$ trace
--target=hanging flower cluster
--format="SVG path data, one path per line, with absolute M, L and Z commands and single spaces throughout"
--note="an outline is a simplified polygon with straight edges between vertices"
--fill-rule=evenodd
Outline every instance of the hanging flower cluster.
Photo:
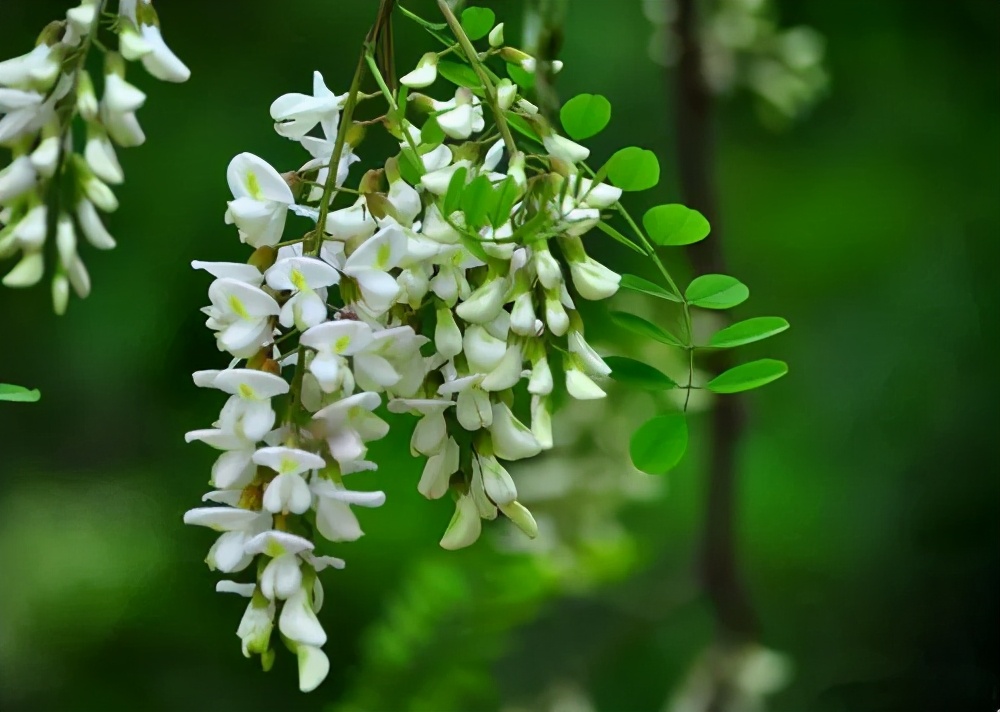
M 348 488 L 349 474 L 378 469 L 368 457 L 368 444 L 389 434 L 378 409 L 416 417 L 409 451 L 426 461 L 416 489 L 429 500 L 452 496 L 456 508 L 439 544 L 447 550 L 468 547 L 480 537 L 484 521 L 504 517 L 531 538 L 539 531 L 504 463 L 525 460 L 553 447 L 553 399 L 603 399 L 602 379 L 659 375 L 658 389 L 681 387 L 654 368 L 619 357 L 615 370 L 588 343 L 577 301 L 607 300 L 627 283 L 587 253 L 582 238 L 600 231 L 655 261 L 669 287 L 629 276 L 628 287 L 684 306 L 684 341 L 648 323 L 631 326 L 683 349 L 691 376 L 693 365 L 689 306 L 725 309 L 746 299 L 745 286 L 717 274 L 681 294 L 646 237 L 620 205 L 621 192 L 655 186 L 660 170 L 652 153 L 637 148 L 623 149 L 596 173 L 585 164 L 590 151 L 578 142 L 601 131 L 611 116 L 604 97 L 581 95 L 563 107 L 561 136 L 517 86 L 539 69 L 536 59 L 507 45 L 491 11 L 470 7 L 459 22 L 445 0 L 437 2 L 455 39 L 402 8 L 446 47 L 426 55 L 390 89 L 379 45 L 394 2 L 384 0 L 348 92 L 336 95 L 316 72 L 311 94 L 285 94 L 269 107 L 277 133 L 301 144 L 311 158 L 298 170 L 281 173 L 255 154 L 239 154 L 228 167 L 231 200 L 224 218 L 253 251 L 247 263 L 193 262 L 214 277 L 204 312 L 219 349 L 233 357 L 228 369 L 195 372 L 195 385 L 220 390 L 229 396 L 214 426 L 187 435 L 218 450 L 206 506 L 187 511 L 184 522 L 221 531 L 206 560 L 211 568 L 247 580 L 219 582 L 218 589 L 251 599 L 237 631 L 245 656 L 260 655 L 265 670 L 274 662 L 273 631 L 298 658 L 300 689 L 313 690 L 327 675 L 326 635 L 316 615 L 325 597 L 317 573 L 345 563 L 326 554 L 327 544 L 354 541 L 363 534 L 352 506 L 379 507 L 385 495 Z M 687 427 L 682 419 L 646 423 L 632 448 L 636 466 L 669 469 L 683 453 Z M 701 216 L 680 206 L 661 206 L 652 223 L 657 244 L 686 244 L 703 238 Z M 378 124 L 390 134 L 400 150 L 346 186 L 366 131 Z M 607 210 L 617 210 L 635 229 L 642 248 L 605 223 Z M 376 99 L 385 103 L 369 119 L 355 119 L 356 111 Z M 289 213 L 312 223 L 288 236 Z M 510 77 L 501 78 L 488 67 L 489 59 L 505 62 Z M 373 79 L 379 92 L 362 94 L 365 77 Z M 454 53 L 464 64 L 442 59 Z M 472 43 L 487 39 L 483 52 Z
M 194 262 L 215 277 L 205 312 L 219 348 L 236 359 L 230 369 L 195 373 L 196 384 L 224 391 L 229 397 L 214 427 L 187 434 L 221 451 L 212 472 L 211 506 L 188 511 L 184 521 L 223 531 L 209 555 L 208 565 L 227 574 L 242 571 L 257 561 L 255 583 L 221 582 L 219 588 L 252 598 L 239 631 L 245 654 L 262 654 L 266 668 L 273 659 L 270 637 L 275 618 L 283 639 L 299 656 L 302 689 L 311 689 L 321 681 L 329 665 L 320 649 L 327 638 L 314 614 L 323 600 L 317 571 L 343 562 L 316 554 L 318 536 L 330 542 L 353 541 L 363 534 L 350 505 L 380 506 L 383 492 L 355 492 L 344 485 L 348 474 L 377 467 L 366 459 L 367 443 L 385 436 L 389 426 L 373 412 L 384 403 L 391 412 L 417 415 L 410 453 L 427 460 L 417 489 L 431 500 L 453 493 L 457 509 L 440 542 L 445 549 L 470 546 L 480 536 L 482 520 L 505 515 L 531 537 L 538 531 L 502 462 L 529 458 L 552 446 L 550 396 L 554 390 L 553 359 L 571 396 L 588 400 L 605 395 L 594 379 L 610 371 L 586 341 L 574 299 L 603 299 L 617 292 L 620 277 L 587 255 L 580 238 L 622 191 L 582 178 L 563 160 L 566 175 L 548 173 L 528 179 L 524 152 L 506 153 L 503 140 L 487 131 L 483 103 L 466 87 L 444 102 L 411 95 L 414 104 L 426 102 L 437 129 L 417 129 L 392 97 L 387 127 L 400 134 L 402 153 L 363 177 L 358 191 L 341 188 L 356 157 L 347 139 L 359 135 L 341 122 L 341 110 L 359 94 L 334 95 L 316 72 L 312 95 L 286 94 L 270 106 L 277 133 L 300 142 L 313 158 L 298 171 L 283 175 L 257 156 L 242 153 L 230 163 L 228 177 L 233 196 L 225 218 L 255 251 L 249 264 Z M 317 226 L 304 236 L 282 242 L 289 211 L 315 220 Z M 403 84 L 428 86 L 437 78 L 434 64 L 426 59 Z M 515 389 L 526 380 L 530 427 L 518 416 Z M 552 151 L 586 156 L 580 145 L 552 136 Z M 354 204 L 331 210 L 333 196 L 351 194 Z M 285 417 L 277 418 L 271 399 L 286 398 Z M 505 105 L 513 105 L 517 89 L 508 82 Z M 550 251 L 550 241 L 563 250 L 561 260 Z
M 121 184 L 125 178 L 114 148 L 138 146 L 146 140 L 135 113 L 145 103 L 146 94 L 126 80 L 126 61 L 140 61 L 150 75 L 165 81 L 184 82 L 190 71 L 165 44 L 151 0 L 120 0 L 117 16 L 104 15 L 106 0 L 86 0 L 66 12 L 66 19 L 48 24 L 30 53 L 0 62 L 0 146 L 11 149 L 11 163 L 0 171 L 0 260 L 18 255 L 18 260 L 1 281 L 8 287 L 32 287 L 45 277 L 45 244 L 54 239 L 55 268 L 52 272 L 52 296 L 56 314 L 65 313 L 71 287 L 81 299 L 90 293 L 90 278 L 78 251 L 80 235 L 96 249 L 106 250 L 116 246 L 100 215 L 116 210 L 119 202 L 109 186 Z M 104 53 L 104 73 L 100 100 L 85 63 L 95 47 Z M 118 52 L 107 50 L 98 36 L 104 19 L 118 38 Z M 84 140 L 80 146 L 73 128 L 82 124 Z

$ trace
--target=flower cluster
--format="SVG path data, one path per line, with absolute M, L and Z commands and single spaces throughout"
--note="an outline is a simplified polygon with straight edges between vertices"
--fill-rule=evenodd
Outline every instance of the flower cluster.
M 232 160 L 227 176 L 232 193 L 225 219 L 254 251 L 247 263 L 194 262 L 214 277 L 205 313 L 219 349 L 234 358 L 227 370 L 195 372 L 195 384 L 224 391 L 229 396 L 214 427 L 187 435 L 220 451 L 211 475 L 210 505 L 188 511 L 184 521 L 222 531 L 206 562 L 226 574 L 254 570 L 248 583 L 221 582 L 217 588 L 251 598 L 238 631 L 245 655 L 260 654 L 266 670 L 275 659 L 270 636 L 276 621 L 283 643 L 298 656 L 301 690 L 313 690 L 327 674 L 326 636 L 315 615 L 324 599 L 317 572 L 344 562 L 317 552 L 321 541 L 349 542 L 363 535 L 352 506 L 380 507 L 385 494 L 348 489 L 348 475 L 378 468 L 367 458 L 369 442 L 385 437 L 390 427 L 374 412 L 380 408 L 417 417 L 409 450 L 426 461 L 417 489 L 430 500 L 452 495 L 456 510 L 439 543 L 447 550 L 469 546 L 479 538 L 483 521 L 503 516 L 532 538 L 538 530 L 503 463 L 530 458 L 552 447 L 552 396 L 557 389 L 578 400 L 604 397 L 599 381 L 611 371 L 586 340 L 575 300 L 604 300 L 617 292 L 621 277 L 588 256 L 581 238 L 601 221 L 601 210 L 618 202 L 621 190 L 582 175 L 587 149 L 553 132 L 507 78 L 483 97 L 462 84 L 440 100 L 410 92 L 439 80 L 439 55 L 431 53 L 390 92 L 369 54 L 349 92 L 335 95 L 316 72 L 312 93 L 283 95 L 270 106 L 277 133 L 300 143 L 312 158 L 298 170 L 282 174 L 259 157 L 244 152 Z M 380 122 L 398 142 L 401 151 L 361 177 L 357 189 L 344 187 L 366 127 Z M 365 71 L 372 72 L 388 108 L 384 114 L 362 122 L 353 120 L 360 103 L 380 96 L 359 93 Z M 538 143 L 523 151 L 513 140 L 505 117 L 509 114 L 538 129 Z M 490 33 L 491 50 L 533 71 L 531 57 L 502 46 L 502 26 Z M 303 234 L 285 239 L 291 213 L 312 223 Z
M 82 299 L 90 292 L 90 278 L 78 251 L 80 235 L 96 249 L 112 249 L 116 244 L 99 215 L 116 210 L 119 202 L 109 186 L 121 184 L 125 178 L 114 148 L 138 146 L 146 140 L 135 113 L 144 104 L 146 95 L 125 79 L 127 61 L 141 61 L 148 73 L 165 81 L 184 82 L 190 72 L 164 42 L 151 0 L 120 0 L 117 16 L 110 18 L 111 29 L 118 36 L 118 52 L 106 51 L 101 99 L 85 66 L 91 49 L 105 47 L 98 38 L 106 0 L 85 0 L 66 12 L 66 19 L 47 25 L 31 52 L 0 63 L 0 145 L 11 149 L 12 162 L 0 171 L 0 259 L 19 255 L 19 260 L 2 280 L 7 287 L 31 287 L 45 276 L 45 246 L 50 237 L 55 241 L 56 263 L 52 278 L 52 296 L 56 313 L 66 311 L 71 287 Z M 74 133 L 78 122 L 85 139 L 80 152 Z

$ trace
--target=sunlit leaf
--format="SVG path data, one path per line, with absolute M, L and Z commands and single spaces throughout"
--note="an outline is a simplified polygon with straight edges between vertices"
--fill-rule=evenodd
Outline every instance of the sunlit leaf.
M 470 40 L 475 41 L 487 36 L 494 26 L 495 20 L 495 14 L 492 9 L 481 7 L 469 7 L 462 12 L 461 19 L 461 24 L 463 29 Z
M 560 120 L 567 135 L 571 138 L 577 140 L 587 139 L 601 132 L 609 123 L 611 116 L 611 104 L 603 95 L 581 94 L 566 102 L 560 112 Z
M 728 309 L 744 302 L 749 296 L 749 289 L 742 283 L 734 277 L 718 274 L 709 274 L 700 276 L 692 281 L 685 292 L 686 299 L 692 305 L 708 309 Z
M 632 435 L 630 443 L 630 456 L 636 468 L 649 474 L 663 474 L 675 467 L 681 460 L 686 452 L 688 441 L 688 428 L 684 414 L 672 413 L 655 417 L 645 423 Z
M 625 191 L 642 191 L 656 186 L 660 177 L 660 167 L 656 155 L 651 151 L 636 147 L 629 147 L 619 151 L 612 156 L 607 165 L 607 172 L 609 180 L 616 186 Z
M 493 190 L 495 194 L 495 203 L 490 215 L 490 223 L 496 230 L 510 219 L 511 211 L 519 196 L 519 189 L 514 179 L 510 175 L 501 182 L 493 186 Z
M 620 284 L 620 288 L 642 293 L 659 298 L 675 302 L 682 302 L 679 297 L 663 287 L 645 279 L 629 274 L 623 274 Z
M 541 146 L 542 140 L 529 121 L 517 114 L 508 111 L 505 115 L 508 125 L 514 130 L 524 136 L 536 142 Z
M 630 358 L 618 356 L 606 356 L 603 361 L 612 369 L 611 378 L 626 385 L 652 391 L 661 391 L 679 387 L 671 378 L 654 367 L 642 362 Z
M 730 348 L 762 340 L 782 332 L 789 328 L 789 324 L 785 319 L 778 317 L 756 317 L 733 324 L 718 331 L 709 339 L 708 346 L 718 348 Z
M 730 369 L 717 376 L 706 384 L 706 388 L 714 392 L 724 394 L 736 393 L 757 388 L 772 382 L 785 375 L 788 371 L 788 367 L 785 362 L 773 359 L 762 359 L 739 365 Z
M 0 401 L 21 402 L 37 402 L 40 398 L 40 392 L 36 389 L 29 389 L 19 386 L 8 384 L 0 384 Z
M 654 207 L 646 212 L 643 218 L 643 224 L 649 236 L 656 245 L 667 246 L 678 246 L 691 244 L 699 241 L 707 237 L 710 231 L 710 224 L 702 214 L 683 205 L 677 204 L 667 204 Z
M 486 218 L 495 204 L 495 197 L 491 183 L 487 175 L 480 175 L 467 185 L 462 192 L 460 204 L 466 219 L 466 225 L 475 230 L 483 227 L 486 223 Z
M 683 343 L 674 336 L 657 325 L 639 316 L 625 312 L 617 311 L 612 311 L 609 315 L 613 323 L 635 334 L 672 346 L 683 347 Z

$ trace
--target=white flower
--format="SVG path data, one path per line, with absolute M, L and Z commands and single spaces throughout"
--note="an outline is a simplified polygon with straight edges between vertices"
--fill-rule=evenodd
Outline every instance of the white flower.
M 262 594 L 270 600 L 290 598 L 300 588 L 302 583 L 301 560 L 295 554 L 282 554 L 270 560 L 260 575 L 259 582 Z
M 510 475 L 500 464 L 495 457 L 476 454 L 485 491 L 492 502 L 499 506 L 505 505 L 514 501 L 517 496 L 517 491 L 514 483 Z
M 493 416 L 490 431 L 496 456 L 505 460 L 517 460 L 536 456 L 541 450 L 541 446 L 526 426 L 515 418 L 508 406 L 502 403 L 496 403 L 492 405 Z
M 143 92 L 116 73 L 112 72 L 105 76 L 103 103 L 108 110 L 115 113 L 133 112 L 142 107 L 147 97 Z
M 306 693 L 310 692 L 316 689 L 328 675 L 330 666 L 329 660 L 325 653 L 318 647 L 300 644 L 297 648 L 298 670 L 300 691 Z
M 271 514 L 264 512 L 257 512 L 231 507 L 204 507 L 190 510 L 184 514 L 184 524 L 204 526 L 223 533 L 211 548 L 206 561 L 212 569 L 230 573 L 245 569 L 254 557 L 245 551 L 247 543 L 257 535 L 271 528 Z
M 611 369 L 590 345 L 586 341 L 581 332 L 574 330 L 569 333 L 568 340 L 569 353 L 575 355 L 588 373 L 599 376 L 607 376 L 611 374 Z
M 18 198 L 35 187 L 37 179 L 36 170 L 28 156 L 20 156 L 12 161 L 10 165 L 0 171 L 0 205 L 4 205 Z
M 506 342 L 502 339 L 492 336 L 483 326 L 474 324 L 466 328 L 463 341 L 463 348 L 469 368 L 474 373 L 488 373 L 498 366 L 502 360 L 507 348 Z
M 607 395 L 587 374 L 580 370 L 575 365 L 566 370 L 566 382 L 567 390 L 570 396 L 578 400 L 591 400 L 603 398 Z
M 326 463 L 321 457 L 307 451 L 293 448 L 275 446 L 263 448 L 254 453 L 253 460 L 256 464 L 265 466 L 279 473 L 265 488 L 262 502 L 265 509 L 274 513 L 285 513 L 304 514 L 312 505 L 312 496 L 308 486 L 301 474 L 308 471 L 323 468 Z
M 116 185 L 121 184 L 124 179 L 124 174 L 113 146 L 107 135 L 97 131 L 91 131 L 85 146 L 84 155 L 87 164 L 97 177 L 109 184 Z
M 325 228 L 326 232 L 337 240 L 354 244 L 369 239 L 377 230 L 377 223 L 367 208 L 367 204 L 362 197 L 352 206 L 331 212 L 328 216 Z
M 543 450 L 547 450 L 552 448 L 554 444 L 552 430 L 552 426 L 551 411 L 549 401 L 547 397 L 537 395 L 532 397 L 531 404 L 531 431 L 537 441 Z
M 410 451 L 413 456 L 421 455 L 430 457 L 444 449 L 448 437 L 446 420 L 444 414 L 447 409 L 455 405 L 452 400 L 429 399 L 394 399 L 389 402 L 388 410 L 393 413 L 408 413 L 421 415 L 411 438 Z
M 483 324 L 494 320 L 503 309 L 504 302 L 509 286 L 506 279 L 496 276 L 491 276 L 479 287 L 473 291 L 471 295 L 456 308 L 456 314 L 467 322 L 475 324 Z
M 510 319 L 510 327 L 513 332 L 522 336 L 531 336 L 535 334 L 535 323 L 537 318 L 534 306 L 534 296 L 529 290 L 515 297 Z
M 289 207 L 294 201 L 291 189 L 279 173 L 264 160 L 250 153 L 241 153 L 232 160 L 227 171 L 227 179 L 235 200 L 229 202 L 226 217 L 227 224 L 235 224 L 239 230 L 241 240 L 255 247 L 274 246 L 280 241 Z
M 514 501 L 509 504 L 500 506 L 501 512 L 525 534 L 530 538 L 534 539 L 538 533 L 538 526 L 530 511 L 518 502 Z
M 316 71 L 313 77 L 313 95 L 294 93 L 285 94 L 274 101 L 270 108 L 270 115 L 275 121 L 275 129 L 280 135 L 297 140 L 303 138 L 320 122 L 326 120 L 333 120 L 334 132 L 336 131 L 336 119 L 347 98 L 347 94 L 337 96 L 327 88 L 321 73 Z
M 44 90 L 51 86 L 58 75 L 60 67 L 60 57 L 51 47 L 43 43 L 38 45 L 28 53 L 23 55 L 0 62 L 0 85 L 13 88 Z
M 36 132 L 45 122 L 47 112 L 42 109 L 44 98 L 39 92 L 0 87 L 0 115 L 6 114 L 0 121 L 0 146 L 13 143 L 23 136 Z
M 20 246 L 30 249 L 41 248 L 46 239 L 48 210 L 45 205 L 36 205 L 18 222 L 14 225 L 13 234 Z
M 247 439 L 244 435 L 217 428 L 191 431 L 184 436 L 187 443 L 197 440 L 223 452 L 212 466 L 211 485 L 224 490 L 234 488 L 240 488 L 250 483 L 254 471 L 252 457 L 256 448 L 256 441 Z
M 258 287 L 263 283 L 264 277 L 260 272 L 258 268 L 250 264 L 233 262 L 209 262 L 196 260 L 191 262 L 191 266 L 195 269 L 205 270 L 214 277 L 222 279 L 227 278 L 242 282 Z
M 498 48 L 504 45 L 504 23 L 499 23 L 489 32 L 488 39 L 489 45 L 494 48 Z
M 95 205 L 85 198 L 81 198 L 77 204 L 76 209 L 77 220 L 85 237 L 95 248 L 104 250 L 112 249 L 116 246 L 116 242 L 105 227 L 98 214 Z
M 185 82 L 190 76 L 190 70 L 165 43 L 160 29 L 157 25 L 143 24 L 140 29 L 141 38 L 150 51 L 143 54 L 141 60 L 146 70 L 153 76 L 163 81 L 176 82 Z
M 486 391 L 502 391 L 513 387 L 520 381 L 522 373 L 523 352 L 522 347 L 519 343 L 514 343 L 508 346 L 499 364 L 482 380 L 481 387 Z
M 273 298 L 258 288 L 234 279 L 224 278 L 215 280 L 209 288 L 209 298 L 213 304 L 203 310 L 209 317 L 207 326 L 217 332 L 217 340 L 219 348 L 241 358 L 247 358 L 257 352 L 263 345 L 271 340 L 270 318 L 279 314 L 280 308 Z
M 617 293 L 621 279 L 620 275 L 614 272 L 588 256 L 582 261 L 568 261 L 574 285 L 582 298 L 590 300 L 599 300 L 608 298 Z
M 341 320 L 320 324 L 311 328 L 302 335 L 299 344 L 316 350 L 316 354 L 309 362 L 308 367 L 324 392 L 332 392 L 344 386 L 345 382 L 349 382 L 353 391 L 354 379 L 345 357 L 356 354 L 370 344 L 373 338 L 371 327 L 363 322 L 351 320 Z
M 360 492 L 348 490 L 328 480 L 322 479 L 314 482 L 311 488 L 318 498 L 316 510 L 316 526 L 321 535 L 333 542 L 355 541 L 363 535 L 359 523 L 349 505 L 354 505 L 373 508 L 381 506 L 385 501 L 385 495 L 382 491 L 370 492 Z
M 308 257 L 294 257 L 279 260 L 266 272 L 265 276 L 268 286 L 277 291 L 291 291 L 292 295 L 282 307 L 278 323 L 287 328 L 294 326 L 302 331 L 321 323 L 326 319 L 327 311 L 325 300 L 325 291 L 319 295 L 316 290 L 322 290 L 337 283 L 340 277 L 336 269 L 319 259 Z
M 439 306 L 436 311 L 437 317 L 434 338 L 435 347 L 438 353 L 445 358 L 450 359 L 462 352 L 463 346 L 463 336 L 454 318 L 452 311 L 445 306 Z
M 141 145 L 145 142 L 145 135 L 134 112 L 113 112 L 102 102 L 100 106 L 100 118 L 109 135 L 120 147 L 135 147 Z
M 259 602 L 255 600 L 251 600 L 237 629 L 237 634 L 240 638 L 243 655 L 248 658 L 253 654 L 263 654 L 268 650 L 270 643 L 270 638 L 273 628 L 273 620 L 275 612 L 275 606 L 273 602 Z
M 44 274 L 44 259 L 41 251 L 25 251 L 21 259 L 7 274 L 2 281 L 3 285 L 13 288 L 31 287 L 38 283 Z
M 478 98 L 474 96 L 470 90 L 464 87 L 460 87 L 452 100 L 445 102 L 433 101 L 433 107 L 437 114 L 437 122 L 442 130 L 448 137 L 459 140 L 468 139 L 472 133 L 477 133 L 483 130 L 485 126 L 482 106 Z
M 600 209 L 609 208 L 618 202 L 622 195 L 622 189 L 603 183 L 595 183 L 591 180 L 579 175 L 569 176 L 570 186 L 570 194 L 588 207 Z
M 262 439 L 273 427 L 275 416 L 269 399 L 289 392 L 289 384 L 281 377 L 258 370 L 246 369 L 228 369 L 219 372 L 205 385 L 216 388 L 230 394 L 231 398 L 223 409 L 221 420 L 222 429 L 240 435 L 248 440 L 256 442 Z
M 478 374 L 447 381 L 439 387 L 438 392 L 441 396 L 457 393 L 456 406 L 456 416 L 461 426 L 466 430 L 473 431 L 490 426 L 493 421 L 493 412 L 488 394 L 481 387 L 481 382 L 485 376 Z
M 342 271 L 355 280 L 360 288 L 364 304 L 374 312 L 380 314 L 388 310 L 395 301 L 399 293 L 399 285 L 388 271 L 397 266 L 406 254 L 407 246 L 407 236 L 398 224 L 389 224 L 367 240 L 349 256 Z
M 575 164 L 586 160 L 590 154 L 590 150 L 583 146 L 564 137 L 554 134 L 543 137 L 543 144 L 549 156 L 560 159 L 568 163 Z
M 300 588 L 297 592 L 287 599 L 282 609 L 279 619 L 279 631 L 286 637 L 299 644 L 319 648 L 326 643 L 327 637 L 313 609 L 308 592 L 304 588 Z
M 531 375 L 529 380 L 528 389 L 529 393 L 536 395 L 546 395 L 551 394 L 554 386 L 552 374 L 546 357 L 542 356 L 533 362 Z
M 320 423 L 332 457 L 340 463 L 344 463 L 362 458 L 366 450 L 365 442 L 380 439 L 388 433 L 388 424 L 371 412 L 381 404 L 381 398 L 377 393 L 363 392 L 342 399 L 318 411 L 313 417 Z
M 475 503 L 469 494 L 459 496 L 456 502 L 456 510 L 439 545 L 446 550 L 457 550 L 471 545 L 479 538 L 482 528 L 481 520 Z
M 437 77 L 437 71 L 438 55 L 433 51 L 422 56 L 418 63 L 416 68 L 407 74 L 400 78 L 399 82 L 404 85 L 411 88 L 423 88 L 433 84 Z
M 451 477 L 460 468 L 460 448 L 456 440 L 449 437 L 443 448 L 428 458 L 418 485 L 418 492 L 428 499 L 439 499 L 448 491 Z

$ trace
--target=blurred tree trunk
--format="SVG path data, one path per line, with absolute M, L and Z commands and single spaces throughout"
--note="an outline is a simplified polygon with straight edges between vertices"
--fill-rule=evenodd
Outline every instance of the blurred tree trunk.
M 735 530 L 737 491 L 737 453 L 745 419 L 743 403 L 737 396 L 720 397 L 711 413 L 711 434 L 707 498 L 700 573 L 705 591 L 711 601 L 722 637 L 738 641 L 751 640 L 757 636 L 757 621 L 737 563 Z M 676 116 L 676 150 L 682 196 L 686 205 L 700 211 L 712 224 L 712 238 L 690 247 L 692 263 L 699 274 L 726 273 L 721 223 L 715 186 L 714 101 L 704 79 L 697 0 L 678 0 L 677 31 L 680 47 L 680 55 L 673 87 Z M 733 365 L 729 351 L 721 350 L 706 363 L 715 374 Z
M 563 27 L 568 10 L 569 0 L 526 0 L 525 7 L 523 49 L 538 60 L 535 90 L 539 107 L 544 117 L 551 121 L 559 114 L 560 102 L 554 83 L 552 68 L 552 62 L 558 58 L 564 39 Z

